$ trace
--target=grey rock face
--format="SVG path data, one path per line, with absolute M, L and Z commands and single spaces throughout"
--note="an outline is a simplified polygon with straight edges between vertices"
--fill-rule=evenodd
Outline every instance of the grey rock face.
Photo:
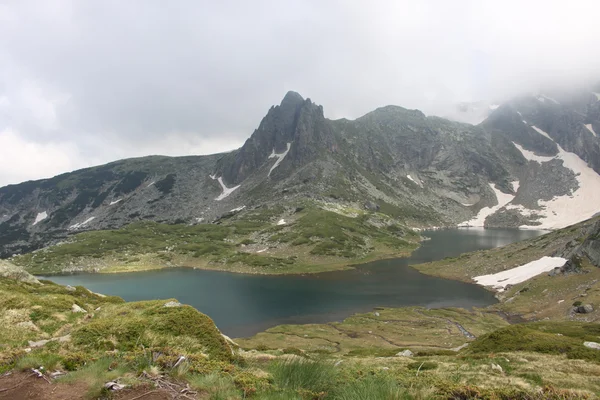
M 422 112 L 395 106 L 381 107 L 353 121 L 326 119 L 322 107 L 294 92 L 289 92 L 280 104 L 271 108 L 258 127 L 242 147 L 230 153 L 207 156 L 173 157 L 148 157 L 124 160 L 47 179 L 0 188 L 0 258 L 68 240 L 69 235 L 86 230 L 114 229 L 136 221 L 149 220 L 165 223 L 209 223 L 268 204 L 279 204 L 304 199 L 339 202 L 391 214 L 411 226 L 451 226 L 470 219 L 482 208 L 497 205 L 497 199 L 490 187 L 515 196 L 512 205 L 521 205 L 532 211 L 526 215 L 514 208 L 502 208 L 486 220 L 487 227 L 511 227 L 537 224 L 538 201 L 573 193 L 579 187 L 574 173 L 557 160 L 541 164 L 527 161 L 513 142 L 539 155 L 554 156 L 558 151 L 557 143 L 588 161 L 595 168 L 600 166 L 600 140 L 586 128 L 585 123 L 600 130 L 600 103 L 592 96 L 567 96 L 560 108 L 550 100 L 542 102 L 532 97 L 517 99 L 497 108 L 479 127 L 426 116 Z M 590 243 L 585 251 L 591 258 L 600 259 L 600 248 Z M 534 125 L 549 133 L 551 140 L 533 129 Z M 521 182 L 517 191 L 511 184 L 516 181 Z M 229 190 L 227 194 L 216 177 Z

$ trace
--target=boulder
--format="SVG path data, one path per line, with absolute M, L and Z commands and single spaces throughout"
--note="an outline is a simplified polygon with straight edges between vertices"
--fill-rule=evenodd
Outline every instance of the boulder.
M 587 341 L 583 343 L 585 347 L 592 348 L 590 349 L 600 350 L 600 343 L 594 342 L 587 342 Z
M 590 304 L 585 304 L 577 307 L 575 311 L 578 313 L 585 314 L 592 313 L 594 310 L 592 305 Z
M 370 211 L 378 211 L 380 210 L 380 206 L 377 204 L 371 201 L 369 201 L 364 204 L 364 208 Z
M 87 311 L 78 305 L 73 303 L 71 311 L 74 313 L 87 313 Z
M 401 357 L 411 357 L 413 356 L 413 352 L 407 349 L 407 350 L 402 351 L 396 354 L 396 356 Z
M 9 262 L 4 260 L 0 260 L 0 277 L 12 279 L 23 282 L 33 284 L 41 284 L 35 277 L 27 272 L 21 267 L 15 265 Z
M 170 308 L 175 307 L 181 307 L 182 305 L 182 304 L 176 301 L 170 301 L 166 303 L 165 302 L 164 307 Z
M 493 363 L 491 365 L 491 369 L 494 371 L 496 371 L 500 373 L 503 373 L 503 370 L 501 366 L 497 364 Z

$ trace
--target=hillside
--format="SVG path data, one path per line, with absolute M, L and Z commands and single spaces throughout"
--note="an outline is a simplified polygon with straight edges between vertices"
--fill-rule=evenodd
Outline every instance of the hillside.
M 376 239 L 381 223 L 405 233 L 410 229 L 445 226 L 523 227 L 557 229 L 591 217 L 598 211 L 600 143 L 596 135 L 600 102 L 592 92 L 519 98 L 498 106 L 479 126 L 454 122 L 395 106 L 382 107 L 355 120 L 330 120 L 325 118 L 323 108 L 291 91 L 279 105 L 272 107 L 243 147 L 230 153 L 207 156 L 173 157 L 152 157 L 124 160 L 51 178 L 0 188 L 0 256 L 6 257 L 63 242 L 79 242 L 78 232 L 105 230 L 136 231 L 127 225 L 147 220 L 167 225 L 198 226 L 200 230 L 218 229 L 207 225 L 245 224 L 245 234 L 234 234 L 231 239 L 266 244 L 247 247 L 242 252 L 259 261 L 244 264 L 242 269 L 258 264 L 274 267 L 279 263 L 263 257 L 279 257 L 291 243 L 307 240 L 298 220 L 312 218 L 323 210 L 356 219 L 351 225 L 362 225 L 361 233 L 381 244 L 390 241 Z M 306 255 L 300 264 L 345 264 L 378 256 L 400 254 L 415 247 L 412 239 L 396 253 L 346 236 L 335 244 L 319 243 L 319 235 L 313 236 L 308 247 L 292 253 L 302 259 L 303 253 L 314 254 L 316 244 L 336 259 L 312 260 Z M 190 252 L 199 255 L 193 264 L 214 264 L 214 257 L 202 257 L 202 249 L 195 248 Z M 276 241 L 264 232 L 268 229 L 285 231 Z M 366 226 L 361 220 L 365 214 L 373 215 Z M 154 257 L 144 264 L 162 264 Z M 110 258 L 114 254 L 101 254 L 99 258 Z M 151 247 L 147 253 L 156 254 L 158 250 Z M 268 247 L 268 254 L 258 253 Z
M 0 276 L 0 372 L 0 399 L 84 399 L 97 398 L 134 399 L 145 397 L 155 399 L 183 398 L 190 399 L 245 398 L 268 399 L 357 399 L 370 398 L 403 399 L 507 398 L 514 399 L 589 399 L 600 391 L 600 351 L 583 345 L 598 339 L 600 332 L 597 324 L 571 323 L 540 323 L 511 326 L 495 313 L 454 309 L 428 310 L 420 308 L 382 309 L 332 324 L 277 327 L 255 337 L 233 341 L 222 336 L 208 317 L 174 300 L 158 300 L 128 303 L 119 298 L 93 293 L 82 287 L 59 286 L 48 281 L 30 283 Z

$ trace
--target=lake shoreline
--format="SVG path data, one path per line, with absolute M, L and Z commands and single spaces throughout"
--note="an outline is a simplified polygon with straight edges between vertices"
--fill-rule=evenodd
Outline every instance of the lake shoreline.
M 80 274 L 119 274 L 134 273 L 161 270 L 165 270 L 173 268 L 187 268 L 196 270 L 211 271 L 217 271 L 243 275 L 286 276 L 299 276 L 355 269 L 356 266 L 379 261 L 409 258 L 414 252 L 420 248 L 420 245 L 410 252 L 382 252 L 361 258 L 352 260 L 347 262 L 343 261 L 317 264 L 306 266 L 300 265 L 296 268 L 287 271 L 283 270 L 282 271 L 262 270 L 258 268 L 246 265 L 236 265 L 230 266 L 222 265 L 218 265 L 207 263 L 203 265 L 137 265 L 119 266 L 91 269 L 72 270 L 68 271 L 50 272 L 42 274 L 32 274 L 37 277 L 47 277 Z

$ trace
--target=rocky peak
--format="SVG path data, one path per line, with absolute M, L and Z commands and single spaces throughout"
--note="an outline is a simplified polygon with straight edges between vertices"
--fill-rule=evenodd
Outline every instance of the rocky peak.
M 284 162 L 289 163 L 306 162 L 320 151 L 314 149 L 320 147 L 331 148 L 332 136 L 325 120 L 322 106 L 316 105 L 309 99 L 305 99 L 298 93 L 291 91 L 285 95 L 280 105 L 271 108 L 261 122 L 258 128 L 239 150 L 224 157 L 218 162 L 216 175 L 222 176 L 226 184 L 239 184 L 271 158 L 275 154 L 281 154 L 287 150 L 289 145 L 290 151 Z

